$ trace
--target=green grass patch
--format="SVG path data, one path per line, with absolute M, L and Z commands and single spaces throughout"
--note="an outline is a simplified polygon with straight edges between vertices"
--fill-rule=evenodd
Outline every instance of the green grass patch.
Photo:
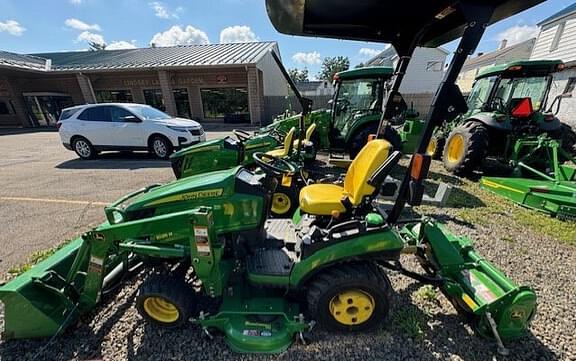
M 37 251 L 31 254 L 24 263 L 16 266 L 11 267 L 7 272 L 10 276 L 17 276 L 28 271 L 35 265 L 41 262 L 49 257 L 66 245 L 72 241 L 70 240 L 66 240 L 61 244 L 57 246 L 50 249 Z
M 424 336 L 424 329 L 426 321 L 423 313 L 419 310 L 413 306 L 411 307 L 405 307 L 396 311 L 392 317 L 392 322 L 404 332 L 408 336 L 415 340 L 421 340 Z
M 420 287 L 416 292 L 415 290 L 414 297 L 415 297 L 419 300 L 426 302 L 436 302 L 438 298 L 438 293 L 436 289 L 432 286 L 430 285 L 426 285 L 422 287 Z

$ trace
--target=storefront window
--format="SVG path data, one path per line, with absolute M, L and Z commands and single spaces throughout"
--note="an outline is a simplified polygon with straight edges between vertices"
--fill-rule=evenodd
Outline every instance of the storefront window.
M 124 103 L 129 103 L 133 102 L 133 98 L 130 90 L 97 90 L 96 93 L 96 98 L 98 103 L 107 103 L 111 102 Z
M 176 105 L 177 111 L 177 116 L 192 119 L 190 108 L 189 100 L 188 95 L 188 91 L 185 87 L 181 89 L 173 89 L 173 93 Z
M 6 102 L 2 101 L 0 101 L 0 115 L 5 115 L 10 114 L 8 106 Z
M 162 111 L 166 111 L 166 109 L 161 89 L 146 89 L 144 90 L 143 90 L 145 101 L 146 104 L 151 106 Z
M 227 120 L 233 118 L 235 122 L 240 121 L 248 122 L 249 118 L 248 95 L 247 88 L 212 88 L 208 89 L 201 89 L 201 95 L 204 114 L 204 118 L 214 118 Z

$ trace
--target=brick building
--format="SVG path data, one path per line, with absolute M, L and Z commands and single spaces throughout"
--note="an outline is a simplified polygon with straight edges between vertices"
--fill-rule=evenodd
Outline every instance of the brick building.
M 77 104 L 107 102 L 132 102 L 149 104 L 172 115 L 196 119 L 202 122 L 249 122 L 253 124 L 265 124 L 265 96 L 287 96 L 287 85 L 269 51 L 279 52 L 276 42 L 256 42 L 251 43 L 218 44 L 136 49 L 49 53 L 25 55 L 0 51 L 0 126 L 19 126 L 30 127 L 55 125 L 62 108 Z

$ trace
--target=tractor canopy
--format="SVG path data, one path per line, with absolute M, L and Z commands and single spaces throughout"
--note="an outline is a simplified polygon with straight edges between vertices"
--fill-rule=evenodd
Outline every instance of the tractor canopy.
M 458 0 L 418 1 L 399 1 L 363 0 L 359 1 L 339 0 L 328 1 L 316 0 L 265 0 L 270 21 L 279 32 L 293 35 L 330 37 L 344 39 L 392 43 L 396 49 L 408 47 L 417 39 L 417 46 L 436 47 L 463 36 L 466 25 L 466 20 L 461 10 L 461 5 L 474 5 L 479 2 Z M 543 2 L 543 0 L 489 0 L 480 2 L 484 5 L 493 5 L 495 9 L 490 18 L 489 25 Z
M 479 79 L 496 75 L 500 75 L 504 78 L 509 78 L 541 76 L 545 76 L 551 73 L 564 69 L 564 63 L 560 60 L 532 60 L 530 61 L 526 60 L 522 61 L 515 61 L 497 65 L 483 69 L 479 73 L 475 79 Z
M 372 67 L 366 67 L 344 71 L 340 72 L 335 75 L 335 79 L 344 80 L 360 79 L 367 78 L 390 77 L 393 75 L 394 71 L 393 67 L 377 66 Z

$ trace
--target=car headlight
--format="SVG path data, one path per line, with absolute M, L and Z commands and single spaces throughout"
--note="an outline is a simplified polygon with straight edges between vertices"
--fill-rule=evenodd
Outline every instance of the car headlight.
M 173 126 L 167 126 L 167 128 L 168 128 L 175 131 L 182 132 L 187 132 L 188 130 L 188 128 Z

